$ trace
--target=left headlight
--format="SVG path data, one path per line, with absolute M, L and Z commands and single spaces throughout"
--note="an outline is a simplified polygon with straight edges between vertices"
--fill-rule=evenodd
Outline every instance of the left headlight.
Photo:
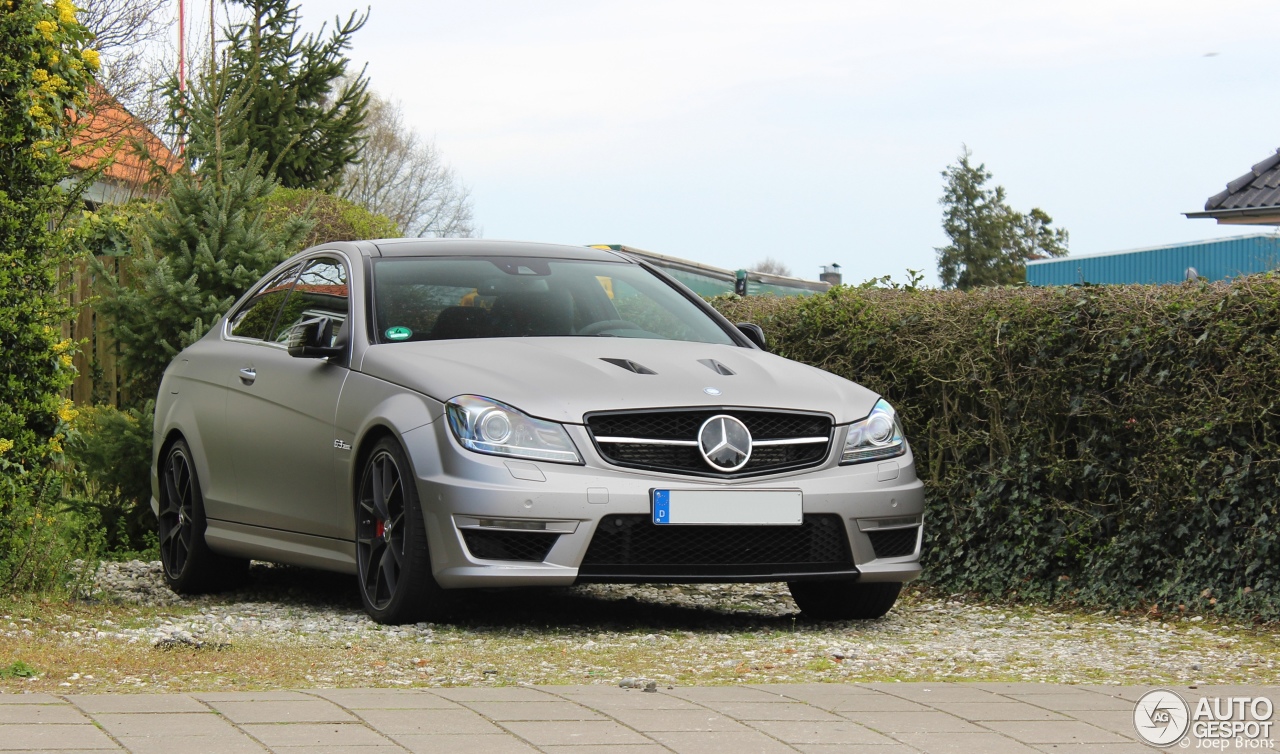
M 842 465 L 895 457 L 905 453 L 906 446 L 901 425 L 894 409 L 885 400 L 879 399 L 868 417 L 850 425 L 841 458 Z
M 450 428 L 461 445 L 473 451 L 487 454 L 562 463 L 582 464 L 582 460 L 564 428 L 556 423 L 533 418 L 506 404 L 479 396 L 463 395 L 446 402 L 446 411 Z

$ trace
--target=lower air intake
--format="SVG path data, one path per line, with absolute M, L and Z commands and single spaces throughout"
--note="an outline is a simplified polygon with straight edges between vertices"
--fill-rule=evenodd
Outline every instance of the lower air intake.
M 766 580 L 770 576 L 787 576 L 844 572 L 855 573 L 845 527 L 839 516 L 828 514 L 808 514 L 800 526 L 701 526 L 655 525 L 647 514 L 616 514 L 604 517 L 597 528 L 579 570 L 579 579 L 585 581 L 651 580 L 663 577 L 684 581 L 713 580 L 718 577 Z
M 915 553 L 919 527 L 913 527 L 883 531 L 875 531 L 867 532 L 877 558 L 905 557 Z
M 533 533 L 463 529 L 462 535 L 468 549 L 474 557 L 482 559 L 534 562 L 543 562 L 560 535 L 548 533 Z

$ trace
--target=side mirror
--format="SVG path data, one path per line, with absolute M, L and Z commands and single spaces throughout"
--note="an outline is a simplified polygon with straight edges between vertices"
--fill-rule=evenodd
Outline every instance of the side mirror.
M 328 317 L 323 316 L 296 324 L 292 328 L 288 343 L 288 352 L 292 357 L 309 358 L 326 358 L 341 355 L 345 349 L 341 344 L 333 345 L 333 321 Z
M 742 334 L 756 346 L 761 350 L 768 351 L 767 341 L 763 329 L 758 325 L 751 323 L 737 323 L 737 327 Z

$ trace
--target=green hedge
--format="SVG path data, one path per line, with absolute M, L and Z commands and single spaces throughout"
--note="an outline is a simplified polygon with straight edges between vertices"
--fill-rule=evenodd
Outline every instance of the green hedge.
M 1223 285 L 986 289 L 969 292 L 839 288 L 809 299 L 717 299 L 714 304 L 733 320 L 762 324 L 775 352 L 843 375 L 884 395 L 900 412 L 928 495 L 925 579 L 941 588 L 999 597 L 1168 612 L 1216 612 L 1247 619 L 1280 620 L 1280 330 L 1280 278 L 1266 275 Z
M 376 214 L 345 199 L 313 189 L 278 188 L 268 197 L 265 219 L 268 228 L 273 229 L 292 218 L 306 214 L 314 223 L 308 233 L 291 253 L 322 243 L 395 237 L 402 235 L 393 220 L 382 215 Z

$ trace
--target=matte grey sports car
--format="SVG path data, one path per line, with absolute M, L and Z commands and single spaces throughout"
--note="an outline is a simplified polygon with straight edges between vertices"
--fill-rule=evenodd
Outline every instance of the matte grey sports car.
M 379 622 L 400 623 L 440 617 L 461 588 L 604 582 L 786 582 L 802 611 L 818 618 L 870 618 L 889 611 L 904 582 L 918 576 L 924 497 L 900 423 L 888 402 L 852 381 L 766 353 L 763 332 L 752 324 L 733 325 L 688 289 L 643 261 L 609 250 L 513 242 L 404 239 L 325 244 L 298 254 L 263 277 L 206 336 L 179 354 L 165 372 L 156 406 L 153 498 L 166 580 L 179 593 L 228 587 L 247 572 L 249 558 L 356 574 L 365 609 Z

